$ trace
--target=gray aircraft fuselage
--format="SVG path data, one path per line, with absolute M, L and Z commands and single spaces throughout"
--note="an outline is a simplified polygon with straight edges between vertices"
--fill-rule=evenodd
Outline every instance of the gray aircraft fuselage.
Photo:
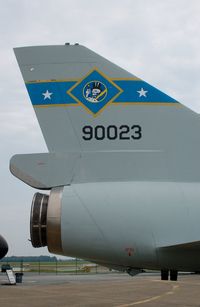
M 110 267 L 128 271 L 146 268 L 172 272 L 172 280 L 176 279 L 176 271 L 200 271 L 200 167 L 199 163 L 200 147 L 200 116 L 159 90 L 83 46 L 68 46 L 45 46 L 16 48 L 15 53 L 32 103 L 48 148 L 48 153 L 16 155 L 11 159 L 10 170 L 17 177 L 34 188 L 50 191 L 49 195 L 38 193 L 34 196 L 31 214 L 31 239 L 34 247 L 48 246 L 49 252 L 87 259 Z

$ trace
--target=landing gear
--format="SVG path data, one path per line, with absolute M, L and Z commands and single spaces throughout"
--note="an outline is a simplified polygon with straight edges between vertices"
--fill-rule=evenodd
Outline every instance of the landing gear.
M 174 270 L 170 270 L 170 280 L 173 281 L 177 281 L 178 273 L 178 271 Z
M 173 281 L 177 281 L 178 273 L 178 271 L 174 270 L 169 270 L 171 271 L 167 270 L 161 270 L 161 280 L 168 280 L 169 276 L 169 272 L 170 274 L 170 280 Z
M 169 270 L 161 270 L 161 280 L 168 280 L 169 274 Z

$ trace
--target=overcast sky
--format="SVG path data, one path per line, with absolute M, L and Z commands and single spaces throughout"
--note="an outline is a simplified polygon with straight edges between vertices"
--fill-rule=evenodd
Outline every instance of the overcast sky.
M 36 191 L 13 177 L 9 172 L 9 160 L 12 155 L 19 153 L 43 152 L 47 151 L 39 126 L 24 86 L 23 81 L 16 62 L 12 48 L 19 46 L 73 43 L 78 42 L 88 47 L 160 89 L 187 106 L 200 113 L 200 0 L 194 0 L 103 0 L 33 0 L 0 0 L 0 139 L 0 181 L 1 185 L 0 210 L 0 232 L 7 240 L 10 246 L 9 255 L 33 255 L 48 254 L 47 249 L 34 249 L 28 241 L 29 235 L 29 219 L 31 203 L 33 195 Z

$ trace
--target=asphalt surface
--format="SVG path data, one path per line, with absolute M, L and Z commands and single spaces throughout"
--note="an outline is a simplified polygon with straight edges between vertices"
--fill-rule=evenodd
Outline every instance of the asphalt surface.
M 123 274 L 71 275 L 54 275 L 50 274 L 36 275 L 25 273 L 22 284 L 10 286 L 4 284 L 7 282 L 5 274 L 0 274 L 0 306 L 5 307 L 53 307 L 76 306 L 100 306 L 98 307 L 106 306 L 121 307 L 138 306 L 162 306 L 160 307 L 179 306 L 183 307 L 200 306 L 200 275 L 180 275 L 178 282 L 165 281 L 161 281 L 159 274 L 141 274 L 133 277 Z

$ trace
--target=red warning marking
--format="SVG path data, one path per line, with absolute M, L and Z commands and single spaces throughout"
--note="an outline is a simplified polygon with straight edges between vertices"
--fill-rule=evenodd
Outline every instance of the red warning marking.
M 134 254 L 134 249 L 130 247 L 126 247 L 128 248 L 125 248 L 126 253 L 127 251 L 128 256 L 132 256 L 133 252 Z

